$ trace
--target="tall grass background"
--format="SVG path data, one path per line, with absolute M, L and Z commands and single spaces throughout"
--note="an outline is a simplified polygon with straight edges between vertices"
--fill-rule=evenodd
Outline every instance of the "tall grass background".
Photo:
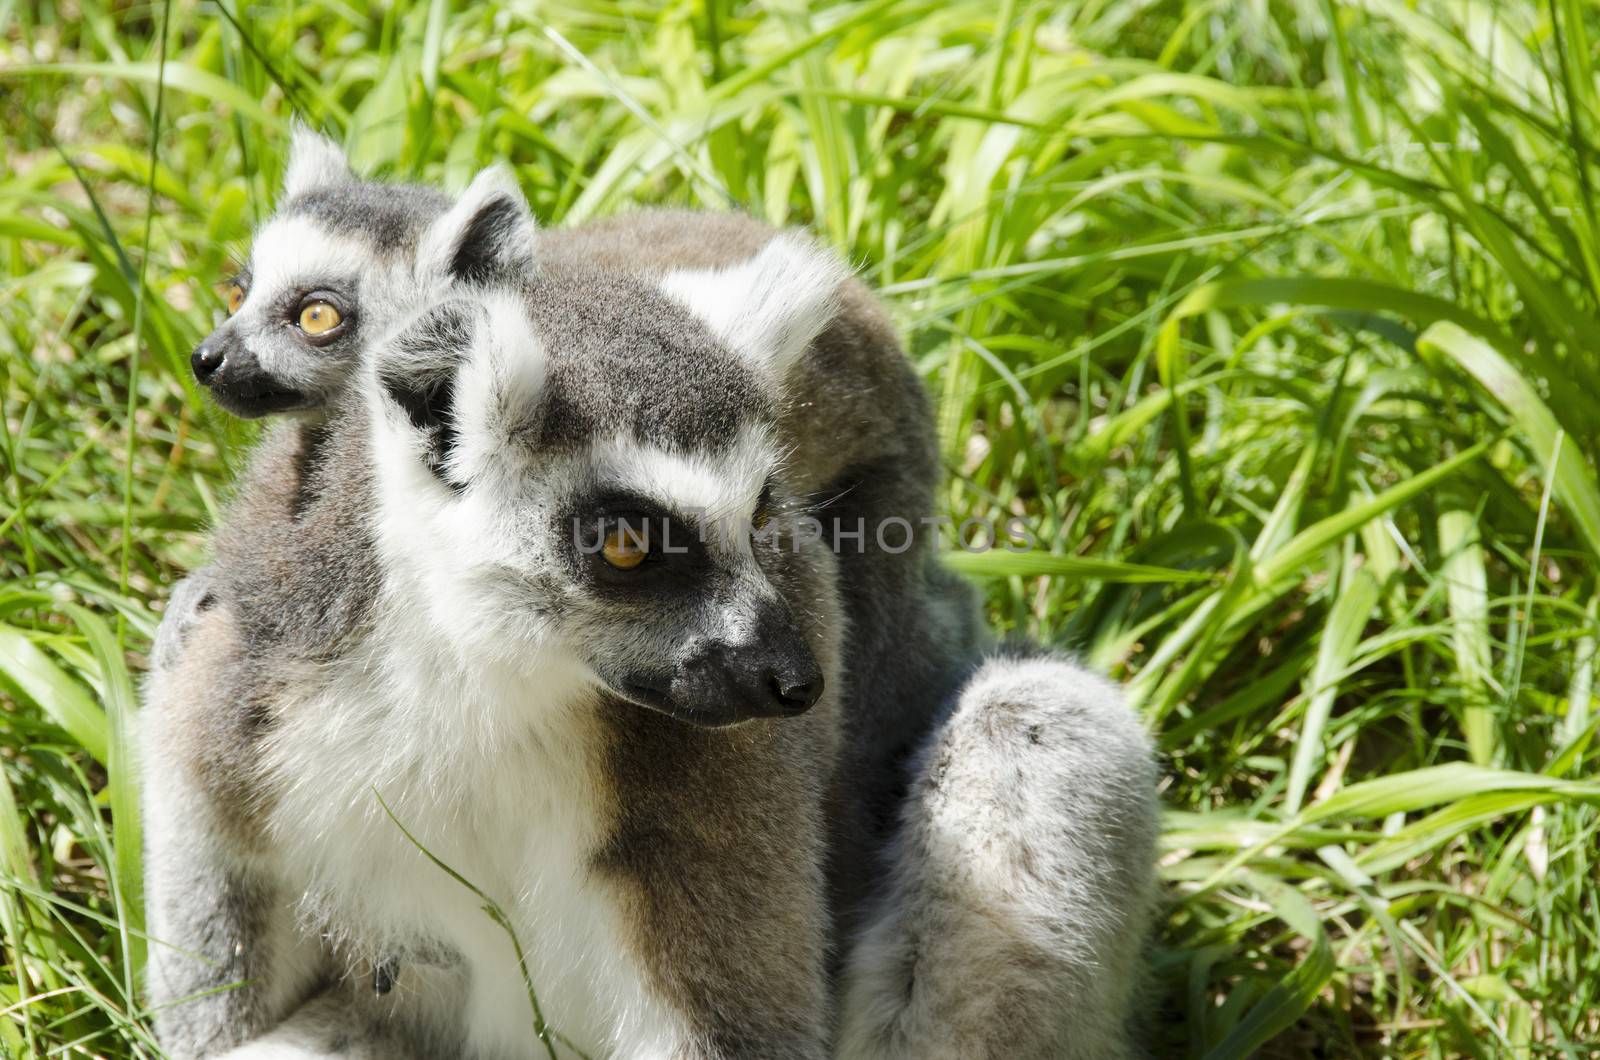
M 0 1050 L 16 1055 L 157 1056 L 139 993 L 142 934 L 136 765 L 128 752 L 146 649 L 170 585 L 207 556 L 206 534 L 251 435 L 196 394 L 186 355 L 220 310 L 219 283 L 273 202 L 293 113 L 342 138 L 364 172 L 460 187 L 480 164 L 509 159 L 543 224 L 563 225 L 653 202 L 742 209 L 778 223 L 812 226 L 883 292 L 939 407 L 951 517 L 1028 518 L 1048 551 L 955 556 L 951 561 L 987 583 L 994 622 L 1072 648 L 1125 682 L 1165 755 L 1164 906 L 1151 957 L 1152 1052 L 1158 1056 L 1600 1057 L 1595 648 L 1600 629 L 1600 355 L 1600 89 L 1595 70 L 1600 13 L 1580 0 L 1157 0 L 571 3 L 281 4 L 0 1 L 0 886 Z

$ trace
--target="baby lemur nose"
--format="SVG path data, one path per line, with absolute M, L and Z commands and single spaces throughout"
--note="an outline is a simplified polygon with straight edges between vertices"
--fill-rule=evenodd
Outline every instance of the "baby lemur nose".
M 225 353 L 221 345 L 208 341 L 196 348 L 191 357 L 191 366 L 197 380 L 203 384 L 208 383 L 210 379 L 223 364 L 225 357 Z

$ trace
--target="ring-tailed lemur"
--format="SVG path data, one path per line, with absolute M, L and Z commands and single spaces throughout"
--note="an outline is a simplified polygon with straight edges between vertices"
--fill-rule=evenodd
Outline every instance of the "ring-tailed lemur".
M 1061 663 L 992 666 L 963 693 L 924 750 L 897 846 L 893 890 L 878 898 L 864 944 L 852 950 L 844 1044 L 849 1055 L 924 1055 L 955 1042 L 982 1044 L 997 1055 L 1029 1055 L 1025 1040 L 1047 1051 L 1059 1030 L 1073 1055 L 1108 1055 L 1126 990 L 1148 872 L 1148 751 L 1130 720 L 1103 687 Z M 382 576 L 356 545 L 361 527 L 343 524 L 312 548 L 304 530 L 327 520 L 304 511 L 311 488 L 286 487 L 298 474 L 329 475 L 340 463 L 307 460 L 307 451 L 328 449 L 337 427 L 282 432 L 269 446 L 241 497 L 241 520 L 257 531 L 239 541 L 231 579 L 247 621 L 224 608 L 183 666 L 154 682 L 157 702 L 186 703 L 156 742 L 165 752 L 201 737 L 216 738 L 212 754 L 191 760 L 192 799 L 223 818 L 206 840 L 169 826 L 194 807 L 167 807 L 169 856 L 152 859 L 152 898 L 173 894 L 172 861 L 180 879 L 208 883 L 178 901 L 169 922 L 194 931 L 214 913 L 270 900 L 230 881 L 216 856 L 235 841 L 225 807 L 249 804 L 251 794 L 239 786 L 253 765 L 251 730 L 289 673 L 317 667 L 367 621 L 361 599 Z M 873 494 L 902 502 L 908 516 L 926 510 L 931 474 L 919 474 L 917 447 L 928 453 L 922 399 L 870 298 L 850 287 L 843 317 L 796 367 L 806 379 L 781 381 L 779 421 L 799 454 L 790 467 L 824 468 L 863 511 L 873 513 Z M 955 682 L 937 689 L 938 668 L 964 669 L 975 649 L 958 624 L 946 624 L 951 643 L 939 643 L 936 623 L 914 613 L 921 578 L 887 577 L 880 558 L 855 560 L 857 575 L 839 578 L 843 591 L 857 590 L 852 654 L 858 662 L 893 644 L 895 617 L 910 619 L 911 666 L 888 652 L 889 667 L 864 667 L 845 692 L 868 704 L 873 690 L 908 689 L 902 708 L 847 718 L 847 750 L 884 777 L 885 749 L 909 745 Z M 575 258 L 658 273 L 667 265 L 725 265 L 764 247 L 772 234 L 751 222 L 659 213 L 579 230 L 565 244 L 583 251 L 563 258 L 553 234 L 540 239 L 559 269 Z M 270 931 L 223 952 L 210 977 L 178 974 L 168 986 L 209 986 L 252 977 L 257 985 L 202 1004 L 198 1019 L 171 1013 L 162 1034 L 198 1051 L 270 1024 L 308 987 L 304 978 L 277 976 L 265 991 L 258 962 L 273 945 Z M 739 324 L 725 306 L 752 305 L 761 271 L 752 267 L 712 277 L 683 271 L 661 281 L 681 297 L 736 292 L 737 298 L 701 308 L 726 330 Z M 850 798 L 834 797 L 834 821 L 883 815 L 894 783 L 880 780 Z M 1020 822 L 1019 808 L 1037 817 L 982 847 L 961 847 L 975 821 Z M 860 841 L 838 844 L 832 867 L 843 880 L 868 876 Z M 880 431 L 905 427 L 891 414 L 897 402 L 908 409 L 912 473 Z M 495 208 L 452 221 L 480 225 L 472 240 L 501 249 Z M 855 463 L 840 459 L 851 426 L 880 432 Z M 1092 773 L 1069 750 L 1105 743 L 1114 753 Z M 992 968 L 982 990 L 969 989 L 965 957 L 984 959 Z M 1043 752 L 1030 770 L 1016 771 L 1018 749 L 1052 748 L 1059 736 L 1065 756 Z M 230 638 L 250 644 L 250 667 L 218 659 Z M 329 583 L 364 587 L 341 594 L 331 616 L 317 613 Z M 947 958 L 933 959 L 925 933 L 954 930 Z M 302 1034 L 326 1013 L 326 999 L 280 1033 Z M 972 875 L 1004 850 L 1017 860 L 1006 872 Z M 961 747 L 963 770 L 936 767 L 941 747 Z M 866 379 L 871 405 L 834 399 Z M 231 699 L 248 708 L 195 710 L 193 704 Z M 967 1005 L 941 1011 L 953 986 L 961 986 Z M 197 949 L 214 952 L 228 934 L 212 932 Z M 377 300 L 352 304 L 370 326 Z M 1034 881 L 1007 875 L 1015 867 L 1042 871 Z M 795 282 L 792 261 L 781 268 L 783 283 Z M 994 783 L 1005 769 L 1017 774 L 1009 786 Z M 964 832 L 939 839 L 945 828 L 960 822 Z M 1006 927 L 995 931 L 994 913 L 1003 911 Z M 945 884 L 967 878 L 965 893 Z

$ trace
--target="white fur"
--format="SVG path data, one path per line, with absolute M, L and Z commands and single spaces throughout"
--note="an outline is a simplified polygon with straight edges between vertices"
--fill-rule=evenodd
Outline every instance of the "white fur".
M 536 514 L 551 494 L 519 485 L 517 492 L 497 495 L 473 488 L 458 497 L 437 481 L 420 456 L 420 438 L 396 409 L 375 420 L 374 457 L 381 516 L 379 543 L 386 560 L 417 582 L 418 605 L 461 650 L 460 666 L 480 653 L 515 658 L 546 643 L 545 633 L 525 614 L 513 614 L 492 602 L 485 604 L 480 583 L 484 577 L 509 582 L 536 572 L 522 569 L 526 550 L 550 554 L 528 535 L 540 533 L 545 523 Z
M 725 453 L 718 458 L 704 452 L 680 453 L 660 447 L 644 439 L 618 435 L 591 446 L 586 462 L 599 469 L 609 482 L 628 491 L 652 499 L 671 512 L 698 514 L 708 541 L 714 540 L 730 551 L 748 550 L 750 521 L 764 485 L 776 462 L 769 432 L 756 426 L 746 426 Z
M 318 997 L 303 1005 L 270 1032 L 224 1053 L 221 1060 L 391 1060 L 385 1043 L 343 1033 L 349 1026 L 349 1014 L 341 1010 L 342 997 Z
M 423 458 L 424 439 L 375 381 L 365 388 L 373 413 L 373 449 L 381 519 L 380 545 L 388 561 L 417 581 L 420 606 L 461 646 L 466 659 L 485 653 L 513 658 L 545 643 L 544 631 L 524 615 L 482 601 L 482 580 L 507 581 L 538 573 L 524 568 L 530 555 L 553 555 L 556 542 L 536 539 L 548 522 L 538 516 L 558 494 L 550 484 L 561 477 L 551 470 L 535 478 L 526 474 L 537 458 L 526 436 L 534 429 L 546 367 L 543 347 L 529 325 L 524 308 L 515 295 L 485 295 L 473 306 L 478 315 L 467 347 L 447 352 L 459 361 L 451 411 L 459 429 L 448 472 L 453 481 L 470 484 L 464 494 L 455 494 L 437 480 Z M 411 365 L 406 370 L 427 371 L 427 366 Z
M 715 269 L 682 269 L 670 271 L 659 280 L 663 290 L 699 316 L 726 344 L 773 384 L 781 383 L 796 360 L 839 312 L 839 290 L 850 274 L 843 261 L 793 232 L 777 236 L 748 262 Z
M 330 932 L 335 946 L 370 962 L 414 947 L 444 947 L 463 956 L 459 969 L 402 958 L 395 1004 L 421 1007 L 460 1033 L 467 1054 L 514 1057 L 537 1055 L 528 1002 L 510 941 L 469 890 L 427 860 L 382 809 L 380 795 L 418 842 L 494 899 L 513 921 L 549 1024 L 592 1056 L 670 1057 L 684 1047 L 690 1030 L 659 996 L 624 938 L 619 896 L 586 868 L 611 811 L 594 779 L 604 773 L 588 698 L 598 679 L 581 658 L 518 604 L 517 585 L 542 573 L 536 564 L 558 552 L 548 514 L 580 476 L 599 475 L 669 504 L 749 516 L 775 459 L 764 431 L 746 431 L 723 460 L 684 456 L 622 438 L 548 461 L 519 436 L 536 423 L 545 359 L 517 295 L 487 297 L 458 371 L 452 407 L 459 434 L 450 476 L 468 484 L 462 492 L 447 489 L 420 458 L 418 433 L 378 386 L 371 386 L 376 540 L 386 584 L 366 646 L 335 663 L 322 679 L 289 683 L 318 691 L 285 708 L 264 756 L 276 793 L 269 826 L 286 856 L 306 929 Z
M 462 969 L 405 961 L 395 986 L 397 1005 L 429 1007 L 445 1027 L 455 1007 L 467 1052 L 510 1057 L 537 1055 L 530 1008 L 510 941 L 471 892 L 428 861 L 381 808 L 379 794 L 422 845 L 495 899 L 513 921 L 549 1024 L 593 1056 L 666 1057 L 685 1039 L 686 1029 L 656 996 L 622 938 L 618 898 L 586 870 L 608 810 L 592 779 L 602 770 L 587 711 L 594 678 L 585 665 L 513 603 L 516 581 L 536 573 L 523 565 L 554 550 L 528 538 L 546 524 L 537 514 L 552 496 L 543 479 L 513 473 L 520 455 L 508 435 L 536 403 L 544 368 L 518 302 L 489 299 L 457 381 L 458 471 L 497 479 L 495 487 L 454 493 L 440 484 L 418 456 L 415 431 L 397 409 L 383 408 L 373 418 L 378 547 L 388 576 L 367 649 L 339 663 L 310 702 L 290 707 L 273 735 L 267 762 L 282 786 L 271 820 L 294 864 L 303 917 L 374 959 L 429 939 L 463 955 Z M 370 399 L 383 405 L 382 387 L 372 386 Z
M 396 1004 L 433 1013 L 430 1024 L 458 1027 L 468 1053 L 490 1056 L 535 1056 L 541 1048 L 531 1034 L 531 1011 L 509 937 L 483 912 L 479 898 L 426 859 L 384 810 L 379 795 L 416 840 L 494 899 L 513 921 L 547 1020 L 591 1055 L 666 1057 L 685 1031 L 648 988 L 644 971 L 626 954 L 615 896 L 585 870 L 599 839 L 605 796 L 591 785 L 599 765 L 584 708 L 588 675 L 554 643 L 502 657 L 464 657 L 451 624 L 473 625 L 472 611 L 495 603 L 465 592 L 442 602 L 431 599 L 435 580 L 407 575 L 416 515 L 386 507 L 380 532 L 387 547 L 401 549 L 367 649 L 340 663 L 317 694 L 287 709 L 264 756 L 277 793 L 269 825 L 284 854 L 306 928 L 329 931 L 336 946 L 368 962 L 419 948 L 443 947 L 462 956 L 456 968 L 401 958 Z
M 455 411 L 459 428 L 458 444 L 450 462 L 454 480 L 494 489 L 515 488 L 516 479 L 531 466 L 533 454 L 526 440 L 534 433 L 547 361 L 542 341 L 530 327 L 522 301 L 517 296 L 496 291 L 481 298 L 482 317 L 475 331 L 472 351 L 458 373 L 455 392 Z
M 251 283 L 245 306 L 250 307 L 260 299 L 278 296 L 289 286 L 301 286 L 311 278 L 363 278 L 373 270 L 373 254 L 358 241 L 334 234 L 308 217 L 290 215 L 271 220 L 258 232 L 253 246 Z
M 235 317 L 235 325 L 246 337 L 264 373 L 290 384 L 307 384 L 322 373 L 344 370 L 331 358 L 308 355 L 304 346 L 287 335 L 291 320 L 281 315 L 286 297 L 304 292 L 307 284 L 319 282 L 355 289 L 358 285 L 372 294 L 384 280 L 371 252 L 360 243 L 333 233 L 306 216 L 274 217 L 259 230 L 252 251 L 252 268 L 246 299 Z
M 317 188 L 347 182 L 354 179 L 342 148 L 331 140 L 296 121 L 293 129 L 281 200 L 286 201 Z

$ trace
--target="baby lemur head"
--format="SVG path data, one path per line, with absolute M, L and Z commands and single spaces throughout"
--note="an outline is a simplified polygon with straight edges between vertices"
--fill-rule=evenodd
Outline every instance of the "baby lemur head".
M 299 127 L 292 140 L 286 176 L 277 211 L 256 233 L 246 262 L 227 287 L 228 319 L 200 343 L 190 359 L 196 377 L 225 409 L 247 419 L 278 413 L 321 416 L 355 373 L 360 351 L 374 329 L 388 328 L 397 314 L 413 311 L 418 291 L 411 271 L 426 232 L 452 205 L 452 199 L 428 187 L 357 180 L 337 144 Z M 480 175 L 458 203 L 475 212 L 485 202 L 504 197 L 513 209 L 525 210 L 521 195 L 508 173 L 494 168 Z M 470 270 L 471 245 L 462 266 Z M 516 252 L 531 254 L 531 245 Z
M 427 613 L 429 636 L 533 674 L 576 673 L 627 700 L 696 724 L 715 725 L 803 713 L 820 698 L 836 653 L 832 556 L 809 536 L 788 488 L 776 414 L 787 369 L 831 319 L 845 267 L 795 236 L 780 236 L 745 264 L 711 271 L 683 270 L 652 278 L 549 263 L 534 273 L 502 259 L 501 249 L 529 246 L 532 222 L 525 212 L 491 208 L 444 219 L 424 242 L 440 251 L 419 256 L 418 280 L 437 291 L 460 269 L 452 252 L 467 231 L 482 254 L 473 275 L 376 346 L 370 364 L 369 403 L 377 496 L 376 536 L 398 608 Z

